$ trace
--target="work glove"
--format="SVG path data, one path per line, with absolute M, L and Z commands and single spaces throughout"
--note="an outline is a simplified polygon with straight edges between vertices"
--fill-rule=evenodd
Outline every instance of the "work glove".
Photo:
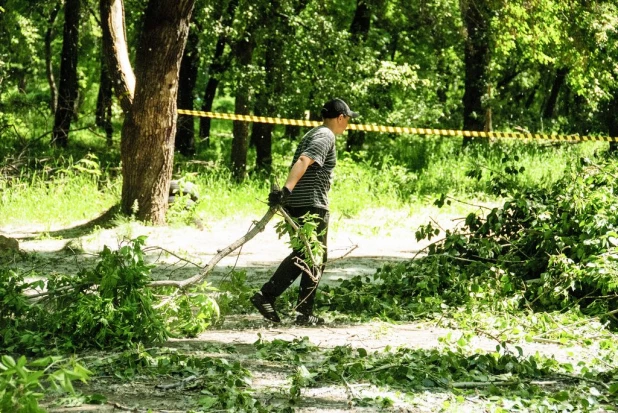
M 273 189 L 270 193 L 268 197 L 268 203 L 270 207 L 273 207 L 285 205 L 289 196 L 291 195 L 291 191 L 286 187 L 284 186 L 281 190 L 277 189 Z

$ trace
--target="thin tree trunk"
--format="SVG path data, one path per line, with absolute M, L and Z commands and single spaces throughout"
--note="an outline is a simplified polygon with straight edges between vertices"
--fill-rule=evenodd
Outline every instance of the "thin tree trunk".
M 242 181 L 246 176 L 249 126 L 249 122 L 233 121 L 233 135 L 231 155 L 233 177 L 238 181 Z M 247 115 L 250 114 L 250 87 L 248 79 L 239 79 L 237 83 L 235 97 L 235 114 Z M 235 44 L 235 55 L 239 69 L 245 67 L 251 63 L 255 45 L 252 39 L 248 40 L 244 39 Z
M 489 56 L 489 7 L 486 0 L 460 0 L 461 11 L 466 30 L 464 50 L 465 74 L 465 86 L 463 100 L 463 130 L 478 131 L 483 131 L 485 114 L 482 102 L 482 98 L 487 88 L 487 68 Z M 463 143 L 466 147 L 472 142 L 473 138 L 464 137 Z
M 256 147 L 256 170 L 270 173 L 272 168 L 272 134 L 274 125 L 264 123 L 256 122 L 252 124 L 251 143 Z M 271 114 L 262 112 L 259 103 L 255 105 L 254 115 L 259 116 L 271 116 Z
M 177 102 L 179 108 L 184 109 L 193 110 L 194 94 L 199 63 L 198 34 L 190 29 L 186 47 L 181 61 L 179 79 L 178 97 Z M 175 147 L 183 156 L 192 156 L 195 152 L 194 117 L 189 115 L 179 115 L 177 129 L 175 140 Z
M 113 146 L 112 104 L 112 100 L 113 94 L 112 89 L 112 84 L 104 57 L 101 55 L 100 82 L 95 115 L 95 122 L 97 126 L 104 129 L 106 136 L 106 142 L 108 147 Z
M 144 24 L 137 50 L 135 66 L 135 75 L 139 81 L 136 85 L 134 100 L 123 126 L 121 140 L 121 152 L 123 181 L 121 206 L 124 213 L 135 212 L 138 219 L 156 224 L 164 224 L 169 187 L 172 171 L 177 112 L 177 93 L 180 64 L 188 34 L 190 17 L 194 4 L 194 0 L 177 0 L 172 8 L 166 0 L 150 0 L 146 9 Z
M 125 113 L 130 111 L 133 100 L 136 80 L 131 66 L 126 39 L 123 0 L 99 0 L 103 39 L 103 52 L 106 59 L 108 70 L 114 86 L 114 90 L 122 108 Z
M 220 76 L 228 69 L 231 63 L 231 59 L 224 57 L 225 46 L 228 42 L 227 36 L 223 33 L 218 36 L 212 61 L 208 70 L 208 81 L 205 88 L 203 102 L 201 110 L 207 112 L 212 111 L 213 103 L 220 80 Z M 224 28 L 230 26 L 232 22 L 237 9 L 239 0 L 230 0 L 228 4 L 226 12 L 221 19 L 221 24 Z M 210 137 L 211 119 L 207 117 L 201 117 L 200 122 L 199 135 L 206 145 L 208 145 Z
M 353 40 L 357 44 L 361 44 L 367 39 L 371 25 L 371 11 L 368 6 L 367 0 L 357 0 L 355 14 L 350 27 L 350 31 Z M 366 132 L 362 131 L 350 130 L 347 135 L 346 146 L 346 150 L 349 152 L 361 149 L 365 141 L 366 136 Z
M 559 93 L 564 83 L 569 70 L 568 68 L 559 68 L 556 72 L 550 93 L 546 104 L 544 109 L 543 116 L 544 119 L 552 119 L 554 116 L 555 109 L 557 102 Z
M 46 72 L 49 88 L 50 86 L 50 109 L 52 114 L 56 114 L 58 99 L 58 92 L 55 81 L 53 71 L 51 44 L 53 37 L 55 20 L 62 5 L 61 2 L 57 2 L 51 12 L 48 21 L 48 27 L 45 36 L 45 52 Z
M 64 9 L 65 17 L 63 38 L 62 57 L 60 69 L 60 78 L 58 102 L 52 136 L 52 143 L 56 145 L 66 147 L 68 143 L 68 136 L 72 119 L 73 119 L 76 101 L 78 96 L 78 81 L 77 74 L 78 52 L 79 32 L 78 32 L 80 12 L 80 0 L 66 0 Z
M 272 102 L 282 90 L 280 70 L 276 65 L 280 61 L 281 57 L 280 49 L 283 45 L 277 40 L 270 37 L 265 46 L 264 66 L 266 74 L 265 84 L 260 90 L 256 97 L 254 105 L 254 114 L 257 116 L 274 116 L 274 108 Z M 256 170 L 270 173 L 272 165 L 272 132 L 275 125 L 256 122 L 252 126 L 252 131 L 250 141 L 252 145 L 256 148 Z M 276 7 L 275 2 L 271 6 Z
M 609 136 L 616 138 L 618 137 L 618 90 L 615 90 L 612 99 L 609 103 L 609 107 L 607 113 L 607 127 Z M 616 154 L 618 151 L 618 142 L 610 142 L 609 149 L 609 153 Z
M 369 8 L 366 0 L 357 0 L 356 3 L 355 15 L 351 24 L 350 31 L 352 38 L 359 42 L 363 42 L 367 39 L 370 28 L 371 22 L 371 12 Z

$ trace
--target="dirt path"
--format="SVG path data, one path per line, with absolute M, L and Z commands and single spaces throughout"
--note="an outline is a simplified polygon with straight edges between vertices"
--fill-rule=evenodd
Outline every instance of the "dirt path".
M 363 348 L 370 352 L 382 350 L 387 347 L 434 348 L 440 346 L 439 339 L 450 333 L 456 337 L 460 332 L 427 323 L 391 324 L 377 322 L 354 325 L 339 325 L 334 322 L 319 328 L 299 328 L 287 320 L 274 328 L 257 315 L 227 317 L 218 329 L 205 332 L 195 339 L 171 340 L 162 347 L 198 352 L 211 345 L 232 346 L 239 351 L 223 356 L 241 361 L 253 374 L 251 387 L 258 396 L 271 397 L 288 389 L 290 372 L 246 355 L 259 338 L 267 341 L 278 339 L 289 341 L 307 336 L 314 345 L 324 348 L 346 345 Z M 147 245 L 160 247 L 192 261 L 203 265 L 222 248 L 230 244 L 248 231 L 252 218 L 212 223 L 198 229 L 193 227 L 173 228 L 153 228 L 132 223 L 71 238 L 53 238 L 54 228 L 48 230 L 52 236 L 40 237 L 40 228 L 0 227 L 0 233 L 18 239 L 22 250 L 38 257 L 37 266 L 46 261 L 58 271 L 69 270 L 80 264 L 66 249 L 67 244 L 80 247 L 87 253 L 97 253 L 105 245 L 115 246 L 124 238 L 148 235 Z M 427 244 L 415 242 L 414 233 L 420 223 L 427 223 L 427 216 L 420 213 L 414 217 L 402 216 L 395 226 L 370 217 L 361 222 L 341 219 L 333 223 L 329 243 L 329 257 L 334 260 L 326 269 L 323 282 L 332 283 L 361 274 L 372 274 L 385 263 L 410 259 Z M 412 395 L 404 395 L 367 385 L 352 386 L 330 386 L 303 390 L 303 399 L 294 409 L 300 412 L 379 411 L 383 408 L 354 406 L 350 399 L 380 395 L 392 397 L 396 404 L 389 410 L 410 412 L 439 411 L 442 402 L 452 397 L 452 393 L 427 391 Z M 186 392 L 168 392 L 154 388 L 160 382 L 142 378 L 128 384 L 109 378 L 102 378 L 95 381 L 83 391 L 105 394 L 109 401 L 107 405 L 57 408 L 50 407 L 50 411 L 129 411 L 127 407 L 159 411 L 188 411 L 196 396 Z M 288 253 L 285 241 L 277 238 L 272 221 L 263 233 L 220 262 L 210 279 L 214 283 L 233 268 L 247 271 L 249 283 L 258 287 Z M 568 361 L 591 350 L 575 348 L 567 349 L 553 344 L 519 343 L 529 355 L 536 352 Z M 182 278 L 195 274 L 197 268 L 179 266 L 176 257 L 158 252 L 152 256 L 168 262 L 170 266 L 160 266 L 154 273 L 155 279 Z M 477 336 L 471 344 L 475 349 L 495 350 L 497 342 L 486 337 Z M 435 219 L 443 227 L 452 227 L 454 216 L 442 215 Z M 457 411 L 481 411 L 478 403 L 472 400 Z M 339 260 L 352 246 L 356 246 L 350 254 Z

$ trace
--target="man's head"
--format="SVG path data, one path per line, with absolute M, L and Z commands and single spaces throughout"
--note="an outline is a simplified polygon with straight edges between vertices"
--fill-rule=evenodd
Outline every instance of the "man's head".
M 331 129 L 336 134 L 340 134 L 344 132 L 347 127 L 350 118 L 354 118 L 359 116 L 359 114 L 350 110 L 349 106 L 341 99 L 334 99 L 325 103 L 321 110 L 321 112 L 325 125 Z

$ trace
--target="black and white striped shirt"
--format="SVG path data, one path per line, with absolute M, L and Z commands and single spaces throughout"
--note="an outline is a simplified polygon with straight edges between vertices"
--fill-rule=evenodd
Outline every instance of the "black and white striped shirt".
M 296 185 L 287 201 L 287 205 L 293 207 L 315 207 L 328 210 L 328 194 L 331 184 L 336 163 L 336 157 L 335 134 L 328 128 L 322 125 L 310 130 L 302 139 L 296 150 L 292 163 L 292 167 L 301 155 L 307 156 L 315 161 L 308 168 Z

